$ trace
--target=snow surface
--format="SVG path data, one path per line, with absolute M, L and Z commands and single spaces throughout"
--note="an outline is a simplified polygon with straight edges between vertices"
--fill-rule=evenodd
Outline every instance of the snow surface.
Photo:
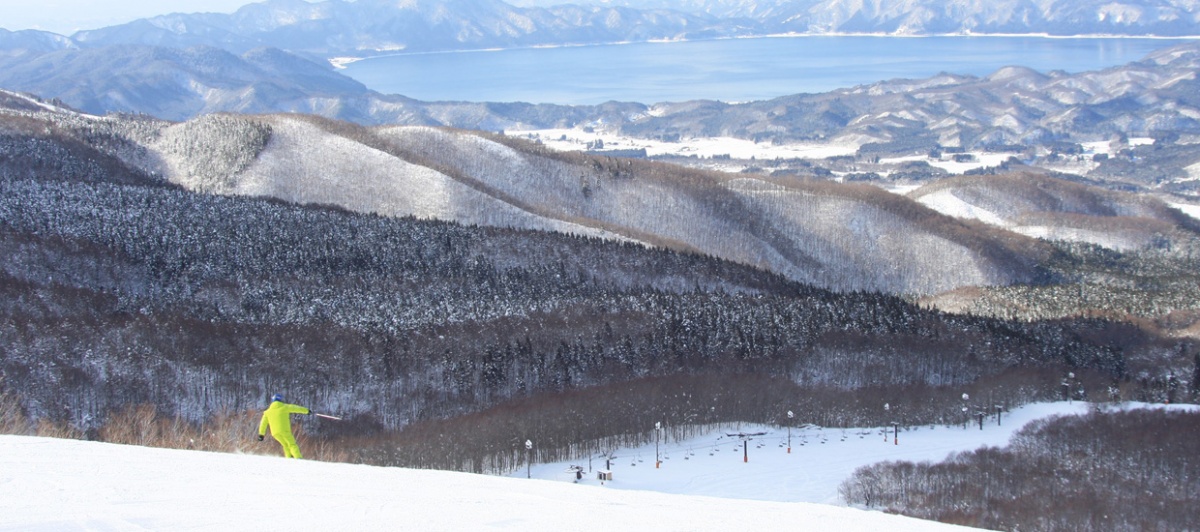
M 1013 152 L 996 152 L 972 151 L 963 154 L 973 156 L 971 161 L 961 162 L 953 161 L 953 155 L 944 156 L 937 158 L 932 158 L 925 155 L 917 155 L 901 157 L 884 158 L 878 161 L 882 164 L 899 164 L 907 162 L 925 162 L 933 166 L 944 170 L 951 174 L 960 175 L 968 171 L 986 167 L 993 167 L 998 166 L 1009 159 L 1020 154 Z
M 168 166 L 167 179 L 190 189 L 231 194 L 275 197 L 298 203 L 334 204 L 359 212 L 376 213 L 387 216 L 413 216 L 423 219 L 455 220 L 464 224 L 512 226 L 517 228 L 550 231 L 616 240 L 629 240 L 604 230 L 536 214 L 478 190 L 435 169 L 422 166 L 343 137 L 329 134 L 313 123 L 281 115 L 271 118 L 271 141 L 250 166 L 229 182 L 210 183 L 203 178 L 187 175 L 182 159 L 163 150 L 156 151 Z M 486 143 L 474 135 L 461 135 L 457 142 L 469 142 L 486 151 L 496 161 L 519 158 L 509 148 L 493 143 Z M 392 133 L 420 129 L 416 127 L 393 128 Z
M 512 136 L 521 136 L 539 140 L 548 148 L 560 151 L 582 151 L 587 149 L 587 144 L 602 141 L 604 150 L 628 150 L 645 149 L 648 157 L 668 155 L 674 156 L 707 158 L 728 156 L 738 159 L 818 159 L 855 154 L 859 148 L 858 144 L 838 142 L 777 144 L 727 137 L 708 137 L 688 139 L 680 142 L 670 142 L 626 136 L 604 132 L 600 130 L 588 131 L 578 128 L 559 128 L 558 129 L 514 130 L 504 132 Z
M 4 89 L 0 89 L 0 93 L 13 98 L 21 99 L 46 111 L 51 113 L 68 114 L 82 118 L 97 121 L 107 119 L 103 117 L 76 111 L 60 106 L 40 101 L 28 95 Z
M 604 483 L 608 489 L 652 490 L 670 493 L 775 501 L 793 501 L 839 505 L 838 487 L 859 467 L 886 461 L 942 461 L 953 453 L 974 450 L 984 446 L 1005 446 L 1015 432 L 1031 421 L 1057 415 L 1071 415 L 1086 413 L 1090 404 L 1077 401 L 1031 404 L 1002 414 L 999 425 L 994 415 L 987 418 L 981 431 L 977 420 L 968 425 L 901 427 L 897 439 L 892 427 L 887 427 L 886 440 L 882 428 L 843 429 L 809 426 L 805 428 L 801 414 L 797 413 L 797 426 L 791 429 L 791 453 L 787 453 L 788 429 L 774 426 L 747 425 L 729 428 L 684 441 L 659 444 L 660 468 L 655 468 L 656 449 L 653 443 L 634 449 L 617 449 L 612 464 L 613 481 Z M 599 485 L 595 472 L 588 474 L 589 464 L 584 462 L 533 465 L 530 472 L 534 478 L 574 482 L 574 475 L 566 470 L 571 465 L 581 465 L 586 473 L 582 484 Z M 768 432 L 751 440 L 748 452 L 740 447 L 740 439 L 726 434 Z M 591 470 L 604 470 L 605 458 L 593 458 Z M 1130 402 L 1128 408 L 1152 406 Z M 512 473 L 516 477 L 525 477 L 525 470 Z
M 953 192 L 948 190 L 942 190 L 919 197 L 917 201 L 945 215 L 958 218 L 975 219 L 993 225 L 1004 227 L 1008 227 L 1012 225 L 1003 217 L 988 210 L 969 203 L 955 196 Z
M 878 531 L 904 532 L 966 530 L 958 527 L 881 513 L 827 505 L 726 499 L 572 485 L 549 481 L 506 478 L 462 473 L 327 463 L 271 457 L 146 448 L 92 442 L 0 435 L 0 530 L 43 531 L 86 530 L 122 531 L 161 530 L 223 531 L 234 530 L 341 531 L 403 530 L 434 531 L 513 530 L 523 531 L 628 530 L 682 531 L 776 529 L 782 524 L 801 530 Z
M 1149 237 L 1148 233 L 1136 230 L 1116 231 L 1095 230 L 1064 225 L 1021 225 L 994 212 L 960 199 L 951 190 L 942 190 L 919 196 L 916 201 L 944 215 L 964 219 L 973 219 L 1027 236 L 1035 238 L 1076 242 L 1085 242 L 1120 251 L 1137 249 L 1145 245 Z M 1191 212 L 1181 204 L 1172 204 L 1177 208 L 1190 215 L 1200 209 L 1191 208 Z
M 605 459 L 593 457 L 592 472 L 584 460 L 584 479 L 576 484 L 567 463 L 536 465 L 529 469 L 505 477 L 449 472 L 328 463 L 272 457 L 160 449 L 23 436 L 0 436 L 0 530 L 44 531 L 55 530 L 398 530 L 640 530 L 677 531 L 777 529 L 910 532 L 967 529 L 838 505 L 837 488 L 857 467 L 888 460 L 940 461 L 952 453 L 1005 444 L 1024 423 L 1049 416 L 1085 413 L 1089 403 L 1032 404 L 1004 414 L 998 426 L 993 416 L 983 425 L 902 428 L 897 443 L 890 428 L 885 441 L 882 429 L 832 429 L 809 426 L 792 428 L 792 451 L 787 453 L 787 428 L 764 426 L 730 427 L 684 441 L 660 442 L 661 467 L 655 468 L 655 444 L 613 452 L 612 481 L 602 483 L 595 478 Z M 748 455 L 727 432 L 768 432 L 751 440 Z M 1167 408 L 1133 403 L 1121 408 Z M 1195 405 L 1173 405 L 1169 408 L 1200 408 Z
M 1200 206 L 1181 203 L 1169 203 L 1170 206 L 1194 218 L 1200 219 Z

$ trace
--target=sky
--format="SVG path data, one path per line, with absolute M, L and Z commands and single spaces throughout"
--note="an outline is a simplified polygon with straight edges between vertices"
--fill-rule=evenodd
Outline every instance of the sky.
M 35 29 L 66 35 L 85 29 L 95 29 L 129 22 L 133 20 L 171 13 L 194 13 L 205 12 L 232 13 L 245 4 L 255 3 L 249 0 L 107 0 L 103 1 L 89 0 L 0 0 L 0 27 L 12 31 Z

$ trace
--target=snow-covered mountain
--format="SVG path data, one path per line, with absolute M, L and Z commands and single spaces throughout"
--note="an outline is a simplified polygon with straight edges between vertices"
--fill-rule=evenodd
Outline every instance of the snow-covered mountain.
M 300 0 L 270 0 L 245 6 L 233 14 L 171 14 L 102 29 L 78 32 L 71 37 L 85 46 L 136 44 L 182 47 L 198 45 L 215 46 L 239 52 L 264 45 L 326 57 L 341 55 L 365 55 L 401 51 L 421 51 L 650 40 L 737 33 L 737 25 L 675 11 L 569 5 L 546 8 L 518 8 L 498 0 L 413 0 L 398 2 L 388 0 L 328 1 L 311 3 Z
M 1045 33 L 1054 35 L 1111 34 L 1196 35 L 1200 7 L 1188 0 L 1148 0 L 1117 2 L 1103 0 L 1065 1 L 1008 0 L 1002 1 L 902 0 L 883 2 L 865 2 L 861 0 L 827 0 L 818 2 L 774 2 L 769 16 L 780 28 L 795 31 L 863 32 L 898 34 L 959 33 Z
M 1194 45 L 1183 45 L 1153 53 L 1146 60 L 1100 71 L 1067 74 L 1062 72 L 1042 73 L 1019 67 L 1008 67 L 982 78 L 949 74 L 914 80 L 892 80 L 813 95 L 797 95 L 739 105 L 683 103 L 657 106 L 651 115 L 623 126 L 624 131 L 645 134 L 676 134 L 682 137 L 724 136 L 793 141 L 815 136 L 885 143 L 907 139 L 929 149 L 938 145 L 953 147 L 1012 144 L 1035 144 L 1056 140 L 1106 140 L 1115 135 L 1147 136 L 1152 130 L 1189 131 L 1196 129 L 1200 115 L 1192 99 L 1200 50 Z
M 589 0 L 589 5 L 649 8 L 669 8 L 726 19 L 743 19 L 755 21 L 763 30 L 808 33 L 838 33 L 855 32 L 901 34 L 960 33 L 1045 33 L 1055 35 L 1103 34 L 1176 35 L 1197 35 L 1200 7 L 1190 0 L 1138 0 L 1118 2 L 1103 0 L 1066 1 L 1062 0 L 1011 0 L 995 1 L 905 0 L 879 1 L 844 0 Z M 513 0 L 516 5 L 551 5 L 558 0 Z
M 559 152 L 513 137 L 419 126 L 397 126 L 369 129 L 343 122 L 291 115 L 243 116 L 208 115 L 181 123 L 140 124 L 129 140 L 139 148 L 124 147 L 114 154 L 140 171 L 200 192 L 271 197 L 298 203 L 335 205 L 358 212 L 450 220 L 466 224 L 544 230 L 632 241 L 709 255 L 766 269 L 793 279 L 835 289 L 930 294 L 962 287 L 1032 281 L 1051 249 L 1006 230 L 956 221 L 959 212 L 936 200 L 950 194 L 963 198 L 971 181 L 954 181 L 919 193 L 920 201 L 951 215 L 943 216 L 913 200 L 867 185 L 839 184 L 700 170 L 656 163 Z M 1096 239 L 1120 243 L 1119 248 L 1142 248 L 1193 222 L 1156 199 L 1119 196 L 1089 187 L 1030 176 L 985 183 L 993 202 L 976 204 L 977 209 L 1012 215 L 1002 222 L 974 217 L 1009 230 L 1030 225 L 1034 212 L 1046 215 L 1038 223 L 1049 228 L 1032 236 L 1055 236 L 1057 231 L 1078 231 L 1079 215 L 1088 215 Z M 89 121 L 69 111 L 20 112 L 51 128 L 70 123 L 82 139 L 88 138 Z M 996 189 L 1006 182 L 1031 196 Z M 1046 200 L 1048 188 L 1061 193 Z M 1085 213 L 1071 206 L 1095 207 Z
M 902 197 L 865 185 L 829 185 L 771 180 L 636 161 L 555 153 L 526 141 L 478 133 L 419 127 L 394 127 L 371 130 L 344 123 L 286 115 L 238 117 L 216 115 L 177 124 L 140 124 L 115 155 L 146 174 L 159 176 L 198 192 L 272 197 L 299 203 L 335 205 L 359 212 L 451 220 L 467 224 L 547 230 L 633 241 L 723 258 L 777 272 L 789 278 L 842 290 L 864 289 L 912 293 L 934 293 L 960 287 L 1029 281 L 1049 250 L 1031 241 L 985 227 L 968 227 Z M 26 115 L 47 125 L 70 124 L 83 137 L 94 126 L 69 111 L 44 111 Z M 121 130 L 136 124 L 117 124 Z
M 943 34 L 978 33 L 1149 35 L 1200 35 L 1200 6 L 1188 0 L 1149 0 L 1118 2 L 1087 0 L 1082 2 L 1018 0 L 1000 2 L 933 0 L 866 2 L 859 0 L 750 1 L 746 0 L 690 0 L 682 2 L 613 0 L 520 7 L 498 0 L 375 0 L 306 2 L 302 0 L 269 0 L 245 6 L 233 14 L 172 14 L 145 19 L 126 24 L 76 33 L 72 38 L 83 46 L 134 44 L 180 47 L 206 45 L 241 52 L 264 45 L 317 56 L 364 55 L 401 51 L 420 51 L 761 35 L 780 32 L 817 33 Z
M 49 52 L 66 48 L 72 48 L 78 45 L 72 40 L 63 36 L 48 32 L 34 30 L 12 31 L 0 28 L 0 56 L 16 56 Z
M 358 82 L 332 71 L 326 66 L 277 49 L 261 48 L 238 54 L 207 46 L 178 48 L 125 45 L 108 48 L 68 48 L 40 54 L 28 54 L 3 61 L 7 86 L 58 98 L 76 107 L 97 112 L 125 112 L 144 113 L 167 119 L 180 119 L 212 112 L 270 112 L 283 108 L 293 111 L 320 113 L 355 120 L 372 120 L 345 103 L 367 97 L 371 93 Z
M 323 65 L 277 49 L 261 48 L 240 55 L 209 47 L 181 49 L 135 45 L 76 49 L 0 58 L 0 87 L 56 98 L 90 113 L 138 112 L 176 121 L 210 112 L 304 112 L 369 124 L 439 125 L 482 130 L 513 130 L 584 126 L 601 127 L 608 132 L 643 138 L 694 138 L 729 137 L 783 143 L 835 138 L 853 144 L 905 142 L 926 152 L 939 146 L 971 148 L 980 146 L 1102 141 L 1116 136 L 1145 137 L 1156 131 L 1200 132 L 1200 109 L 1192 96 L 1200 63 L 1200 47 L 1192 43 L 1156 52 L 1143 61 L 1099 71 L 1071 74 L 1007 67 L 983 78 L 947 74 L 919 80 L 892 80 L 818 94 L 801 94 L 764 101 L 730 104 L 709 101 L 658 104 L 614 103 L 591 106 L 426 102 L 373 92 Z
M 1001 2 L 934 0 L 902 0 L 869 3 L 859 0 L 688 0 L 672 1 L 592 0 L 588 2 L 473 0 L 322 0 L 267 0 L 246 5 L 232 14 L 206 13 L 173 13 L 109 27 L 77 32 L 68 38 L 44 32 L 0 30 L 0 49 L 53 49 L 78 46 L 99 47 L 129 44 L 173 47 L 210 46 L 240 54 L 258 47 L 274 47 L 313 57 L 364 56 L 384 53 L 640 41 L 659 39 L 696 39 L 788 33 L 863 33 L 905 35 L 1002 33 L 1006 34 L 1200 36 L 1200 7 L 1190 0 L 1152 0 L 1124 1 L 1008 0 Z

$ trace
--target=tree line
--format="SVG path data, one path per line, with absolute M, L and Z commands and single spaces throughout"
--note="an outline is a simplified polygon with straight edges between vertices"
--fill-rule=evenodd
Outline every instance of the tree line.
M 934 463 L 889 462 L 861 468 L 839 488 L 846 502 L 916 517 L 996 530 L 1187 530 L 1200 520 L 1200 512 L 1195 503 L 1195 493 L 1200 481 L 1200 423 L 1200 413 L 1193 411 L 1150 409 L 1125 411 L 1100 408 L 1084 416 L 1067 416 L 1037 421 L 1022 429 L 1005 448 L 987 447 L 954 455 L 945 461 Z
M 960 387 L 1017 367 L 1091 368 L 1115 380 L 1127 379 L 1129 364 L 1167 359 L 1184 381 L 1190 380 L 1195 345 L 1186 341 L 1160 339 L 1128 324 L 1094 319 L 1030 323 L 943 314 L 880 293 L 834 293 L 787 281 L 773 274 L 701 256 L 556 234 L 466 227 L 448 223 L 389 218 L 255 199 L 199 195 L 164 187 L 11 179 L 0 181 L 0 244 L 5 250 L 0 315 L 5 386 L 23 398 L 32 416 L 68 420 L 83 428 L 98 426 L 106 414 L 129 404 L 149 403 L 196 421 L 216 411 L 250 408 L 283 387 L 307 395 L 306 400 L 360 419 L 363 426 L 396 430 L 420 421 L 446 419 L 486 409 L 509 400 L 657 377 L 718 373 L 756 373 L 809 386 L 851 390 L 882 386 Z

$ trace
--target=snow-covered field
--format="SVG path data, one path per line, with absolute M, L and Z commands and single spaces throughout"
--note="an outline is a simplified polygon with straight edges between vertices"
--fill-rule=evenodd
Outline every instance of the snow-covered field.
M 744 171 L 752 160 L 797 159 L 815 160 L 856 155 L 861 143 L 843 138 L 822 142 L 778 144 L 726 137 L 691 138 L 677 142 L 670 142 L 619 135 L 598 130 L 586 130 L 578 128 L 551 129 L 506 131 L 506 134 L 537 140 L 550 149 L 561 151 L 583 151 L 594 149 L 626 151 L 644 149 L 648 157 L 666 156 L 695 157 L 702 159 L 714 159 L 708 166 L 715 169 L 734 173 Z M 897 164 L 908 162 L 923 161 L 954 174 L 959 174 L 982 167 L 998 165 L 1017 153 L 996 153 L 972 152 L 973 158 L 967 162 L 957 162 L 948 158 L 931 158 L 924 156 L 901 157 L 881 160 L 880 164 Z M 733 161 L 723 162 L 727 156 Z
M 969 171 L 981 168 L 998 166 L 1009 158 L 1021 155 L 1014 152 L 990 152 L 976 151 L 963 154 L 970 156 L 969 160 L 960 162 L 955 160 L 951 157 L 932 158 L 927 156 L 917 156 L 886 158 L 879 160 L 880 164 L 898 164 L 906 162 L 927 162 L 932 166 L 940 168 L 951 174 L 959 175 Z
M 775 529 L 786 523 L 788 529 L 891 532 L 957 530 L 962 528 L 881 513 L 827 505 L 727 499 L 574 485 L 550 481 L 518 479 L 461 473 L 325 463 L 269 457 L 158 449 L 89 442 L 0 435 L 0 530 L 41 531 L 90 530 L 102 531 L 187 530 L 369 531 L 380 530 L 447 531 L 509 530 L 523 531 L 606 530 L 681 531 Z
M 728 156 L 737 159 L 768 159 L 782 158 L 818 159 L 855 154 L 859 146 L 853 143 L 831 142 L 827 143 L 787 144 L 757 143 L 751 140 L 723 137 L 698 138 L 677 142 L 669 142 L 618 135 L 599 131 L 587 131 L 577 128 L 522 130 L 506 131 L 508 135 L 539 140 L 548 148 L 560 151 L 583 151 L 589 149 L 588 145 L 601 142 L 604 150 L 630 150 L 645 149 L 648 157 L 668 155 L 672 156 L 708 158 Z
M 680 442 L 659 443 L 660 468 L 655 468 L 656 449 L 654 443 L 635 449 L 615 450 L 616 459 L 611 461 L 613 481 L 604 483 L 606 489 L 650 490 L 671 493 L 773 501 L 798 501 L 835 505 L 840 503 L 837 487 L 859 467 L 885 461 L 941 461 L 952 453 L 977 449 L 982 446 L 1003 446 L 1017 430 L 1030 421 L 1054 415 L 1085 413 L 1089 404 L 1076 401 L 1072 403 L 1050 403 L 1029 405 L 1002 414 L 999 425 L 994 416 L 986 419 L 982 431 L 977 422 L 970 425 L 902 427 L 897 437 L 890 426 L 885 437 L 882 429 L 792 428 L 791 433 L 791 453 L 787 452 L 788 432 L 786 428 L 750 425 L 714 432 L 708 435 Z M 590 465 L 585 462 L 533 465 L 530 473 L 536 478 L 573 482 L 575 477 L 567 471 L 570 465 L 580 465 L 586 471 L 581 484 L 600 485 L 595 473 L 586 473 Z M 751 439 L 748 450 L 741 447 L 741 440 L 726 433 L 768 433 Z M 593 458 L 591 470 L 603 470 L 606 464 L 604 458 Z M 523 479 L 527 472 L 523 470 L 512 474 Z
M 1084 413 L 1089 405 L 1080 402 L 1031 405 L 1005 414 L 999 427 L 993 417 L 984 426 L 926 427 L 901 430 L 898 443 L 879 429 L 792 429 L 792 453 L 786 452 L 787 431 L 778 427 L 743 426 L 741 432 L 768 432 L 751 440 L 748 452 L 723 431 L 681 442 L 659 443 L 662 465 L 655 469 L 655 445 L 615 450 L 611 481 L 600 483 L 594 471 L 576 484 L 565 463 L 532 466 L 532 481 L 520 470 L 509 478 L 461 473 L 289 460 L 283 458 L 173 450 L 18 436 L 0 436 L 0 530 L 44 531 L 75 530 L 512 530 L 531 531 L 652 529 L 670 531 L 778 529 L 872 531 L 964 530 L 956 527 L 837 505 L 837 486 L 859 466 L 886 460 L 940 460 L 954 452 L 1004 444 L 1021 425 L 1044 416 Z M 592 469 L 603 469 L 603 458 L 595 458 Z
M 626 151 L 644 149 L 647 157 L 669 156 L 690 157 L 713 160 L 706 166 L 713 169 L 736 173 L 745 170 L 752 160 L 801 159 L 817 161 L 830 158 L 855 155 L 864 140 L 847 136 L 820 142 L 778 144 L 726 137 L 693 138 L 672 142 L 619 135 L 599 129 L 577 128 L 510 130 L 506 134 L 538 141 L 550 149 L 561 151 L 613 150 Z M 945 154 L 939 157 L 918 155 L 880 159 L 879 165 L 896 165 L 908 162 L 924 162 L 954 175 L 959 175 L 982 168 L 998 166 L 1013 157 L 1021 158 L 1024 154 L 1017 152 L 994 152 L 977 150 L 961 154 L 969 157 L 961 161 L 954 158 L 954 154 Z M 1108 141 L 1082 143 L 1083 153 L 1072 157 L 1064 157 L 1055 162 L 1037 163 L 1051 170 L 1083 175 L 1099 166 L 1092 158 L 1097 154 L 1114 155 L 1122 148 L 1153 144 L 1153 138 L 1129 138 L 1125 144 L 1114 144 Z M 1193 174 L 1200 175 L 1199 169 Z
M 1194 218 L 1200 219 L 1200 206 L 1190 204 L 1178 203 L 1170 203 L 1169 205 Z

